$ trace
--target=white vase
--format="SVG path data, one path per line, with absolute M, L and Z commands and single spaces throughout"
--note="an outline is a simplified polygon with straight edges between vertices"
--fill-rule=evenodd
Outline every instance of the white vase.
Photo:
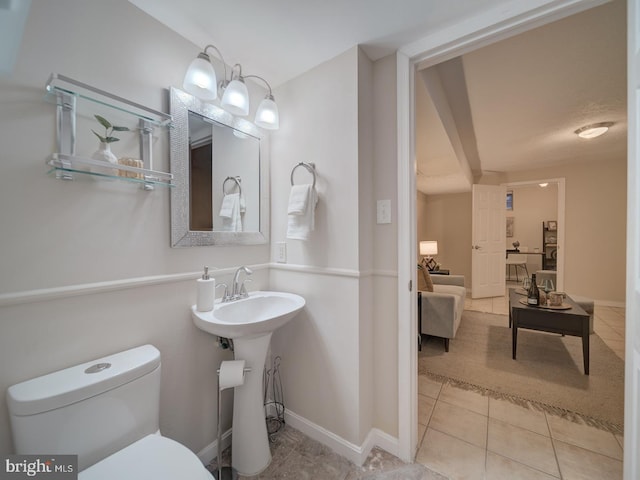
M 104 162 L 109 165 L 118 165 L 118 159 L 111 151 L 109 143 L 101 142 L 99 150 L 98 150 L 92 154 L 91 159 L 98 160 Z M 92 165 L 90 169 L 91 172 L 100 174 L 104 175 L 117 176 L 118 174 L 118 168 L 111 168 L 96 166 Z

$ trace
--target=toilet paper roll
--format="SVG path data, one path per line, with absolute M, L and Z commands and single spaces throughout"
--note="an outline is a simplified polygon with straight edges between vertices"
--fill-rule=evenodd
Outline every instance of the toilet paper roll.
M 219 372 L 219 389 L 222 390 L 242 385 L 244 382 L 244 376 L 245 360 L 234 360 L 232 361 L 222 361 Z

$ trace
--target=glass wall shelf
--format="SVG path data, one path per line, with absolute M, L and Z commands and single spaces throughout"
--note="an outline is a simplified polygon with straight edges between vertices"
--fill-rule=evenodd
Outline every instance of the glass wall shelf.
M 52 73 L 46 85 L 47 98 L 55 104 L 60 97 L 59 93 L 67 94 L 81 99 L 86 100 L 115 109 L 134 116 L 151 123 L 154 126 L 158 126 L 162 127 L 171 125 L 172 116 L 166 113 L 157 111 L 102 90 L 93 87 L 60 74 Z
M 71 180 L 75 174 L 81 174 L 120 180 L 141 184 L 145 190 L 153 190 L 156 185 L 173 187 L 173 174 L 166 172 L 154 171 L 152 163 L 152 149 L 153 133 L 155 128 L 170 128 L 172 121 L 171 115 L 147 107 L 59 74 L 52 73 L 46 85 L 46 98 L 56 104 L 57 151 L 46 160 L 46 164 L 54 168 L 48 173 L 55 172 L 58 179 Z M 135 127 L 129 124 L 125 130 L 138 132 L 139 158 L 142 162 L 143 168 L 124 165 L 114 165 L 76 154 L 76 124 L 79 120 L 86 121 L 86 115 L 78 113 L 79 102 L 93 104 L 89 118 L 97 117 L 96 113 L 99 109 L 122 112 L 116 115 L 137 123 Z M 100 173 L 100 168 L 91 167 L 101 167 L 105 173 Z M 128 125 L 122 123 L 118 120 L 118 125 Z M 134 140 L 131 146 L 136 147 Z
M 155 186 L 174 187 L 173 176 L 171 173 L 160 172 L 134 167 L 123 165 L 116 165 L 108 164 L 102 161 L 86 158 L 55 153 L 47 159 L 46 164 L 53 167 L 48 173 L 50 174 L 54 172 L 58 178 L 72 180 L 75 173 L 142 184 L 145 189 L 150 190 Z M 119 175 L 103 173 L 89 170 L 92 166 L 101 168 L 108 171 L 118 171 Z M 129 172 L 135 176 L 124 176 L 125 172 Z

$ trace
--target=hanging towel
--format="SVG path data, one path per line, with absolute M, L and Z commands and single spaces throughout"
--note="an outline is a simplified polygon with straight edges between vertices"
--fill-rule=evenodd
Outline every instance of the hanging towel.
M 227 194 L 223 198 L 222 204 L 219 215 L 223 220 L 222 231 L 238 232 L 242 231 L 242 224 L 240 210 L 240 197 L 238 193 L 231 194 Z
M 300 185 L 293 185 L 291 188 L 288 207 L 288 215 L 302 215 L 306 212 L 309 195 L 312 185 L 308 184 L 304 184 Z
M 314 230 L 315 216 L 315 207 L 317 203 L 317 191 L 309 184 L 305 185 L 294 185 L 291 190 L 289 202 L 288 215 L 287 239 L 308 240 L 310 233 Z M 303 191 L 305 198 L 301 198 L 302 194 Z M 303 211 L 299 208 L 304 205 Z

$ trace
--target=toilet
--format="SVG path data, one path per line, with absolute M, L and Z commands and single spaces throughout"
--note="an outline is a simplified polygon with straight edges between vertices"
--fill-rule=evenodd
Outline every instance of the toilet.
M 212 476 L 193 452 L 174 440 L 161 436 L 159 431 L 160 353 L 153 345 L 145 345 L 10 386 L 6 393 L 16 454 L 77 454 L 80 480 L 135 479 L 159 479 L 212 480 Z

